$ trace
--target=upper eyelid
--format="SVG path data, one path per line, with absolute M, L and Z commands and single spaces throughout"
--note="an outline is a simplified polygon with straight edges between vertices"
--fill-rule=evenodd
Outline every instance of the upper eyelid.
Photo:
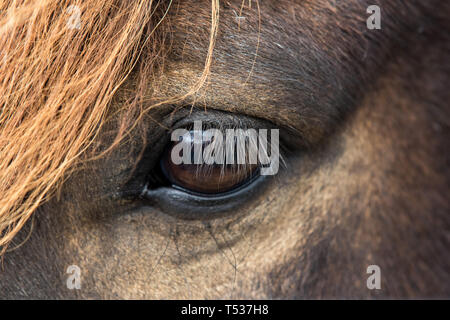
M 311 146 L 301 133 L 291 128 L 277 125 L 271 121 L 266 119 L 257 118 L 239 113 L 233 113 L 226 111 L 218 110 L 214 109 L 205 111 L 205 109 L 187 107 L 179 110 L 182 112 L 179 115 L 175 114 L 175 118 L 169 126 L 168 130 L 169 138 L 174 130 L 179 129 L 186 128 L 193 125 L 194 121 L 198 120 L 202 120 L 202 123 L 208 125 L 208 128 L 239 129 L 279 129 L 280 157 L 285 151 L 296 152 L 310 148 Z

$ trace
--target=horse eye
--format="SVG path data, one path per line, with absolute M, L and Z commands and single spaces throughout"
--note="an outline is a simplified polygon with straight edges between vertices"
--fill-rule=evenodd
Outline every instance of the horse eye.
M 202 146 L 196 150 L 200 150 L 203 157 L 203 152 L 207 146 L 215 143 L 214 139 L 205 143 L 202 139 L 198 142 L 193 139 L 195 135 L 193 130 L 188 133 L 192 139 L 188 142 L 190 145 L 188 149 L 191 153 L 186 157 L 191 160 L 190 163 L 181 163 L 177 164 L 173 161 L 172 156 L 175 147 L 181 143 L 186 143 L 186 141 L 174 142 L 170 144 L 163 156 L 160 163 L 162 172 L 173 187 L 196 193 L 211 195 L 229 192 L 247 184 L 255 178 L 258 172 L 258 164 L 220 164 L 215 163 L 209 164 L 205 163 L 204 159 L 197 161 L 194 159 L 199 156 L 195 154 L 195 144 Z M 179 156 L 183 156 L 184 149 L 179 152 Z M 235 152 L 237 152 L 237 148 L 233 148 Z

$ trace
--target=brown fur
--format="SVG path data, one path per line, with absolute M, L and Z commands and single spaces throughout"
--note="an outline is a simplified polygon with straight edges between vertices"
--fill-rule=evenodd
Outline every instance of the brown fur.
M 23 246 L 5 255 L 4 270 L 0 275 L 0 295 L 6 298 L 94 298 L 285 298 L 450 297 L 449 208 L 450 175 L 448 145 L 450 124 L 448 82 L 450 75 L 448 25 L 449 6 L 438 1 L 398 3 L 377 1 L 382 10 L 382 30 L 368 30 L 365 25 L 367 1 L 324 1 L 263 1 L 257 2 L 221 1 L 219 9 L 219 28 L 211 57 L 211 3 L 207 1 L 175 1 L 155 34 L 154 49 L 135 56 L 137 64 L 111 103 L 105 98 L 102 110 L 90 125 L 107 118 L 94 140 L 96 151 L 103 151 L 113 144 L 111 151 L 91 161 L 63 163 L 67 170 L 79 164 L 73 175 L 57 175 L 61 179 L 66 177 L 58 196 L 43 204 L 39 198 L 45 190 L 31 182 L 12 200 L 5 196 L 1 202 L 12 205 L 2 215 L 11 221 L 35 214 L 31 236 Z M 184 221 L 116 196 L 140 168 L 133 170 L 142 150 L 152 146 L 152 153 L 143 155 L 147 167 L 155 164 L 164 134 L 159 124 L 171 124 L 171 109 L 194 104 L 193 115 L 208 107 L 209 116 L 221 117 L 223 111 L 265 119 L 289 130 L 302 142 L 289 156 L 287 166 L 266 187 L 257 198 L 252 198 L 237 214 L 209 221 Z M 66 267 L 73 263 L 81 267 L 83 289 L 72 291 L 65 287 Z M 371 291 L 366 288 L 366 267 L 372 264 L 380 265 L 382 273 L 382 289 Z M 75 130 L 63 135 L 69 139 L 60 146 L 76 145 L 78 150 L 94 136 L 86 135 L 79 144 L 72 141 L 81 131 Z M 2 122 L 2 137 L 20 136 L 10 123 Z M 21 230 L 11 247 L 26 239 L 31 227 L 31 222 Z M 11 164 L 14 153 L 5 157 L 3 146 L 0 173 Z M 116 143 L 118 128 L 133 128 L 121 143 Z M 242 10 L 246 19 L 238 25 L 234 15 Z M 126 69 L 118 64 L 114 77 L 121 78 Z M 15 212 L 21 198 L 29 206 Z M 24 156 L 17 168 L 25 167 L 28 158 Z M 19 188 L 26 180 L 17 180 L 11 184 Z M 78 90 L 90 90 L 81 80 Z M 67 153 L 58 154 L 58 166 Z M 37 94 L 27 105 L 40 101 Z M 163 3 L 158 22 L 168 4 Z M 96 111 L 86 104 L 88 115 Z M 43 155 L 32 153 L 39 162 Z M 50 166 L 48 174 L 58 169 Z M 34 106 L 36 116 L 40 106 Z

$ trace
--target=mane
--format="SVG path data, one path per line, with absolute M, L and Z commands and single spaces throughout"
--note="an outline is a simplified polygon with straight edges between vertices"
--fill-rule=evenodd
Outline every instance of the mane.
M 79 2 L 55 0 L 27 1 L 0 0 L 0 214 L 0 245 L 3 254 L 9 243 L 41 204 L 51 198 L 74 167 L 84 159 L 83 155 L 98 135 L 110 111 L 113 97 L 141 60 L 146 61 L 140 65 L 138 86 L 148 85 L 142 79 L 148 79 L 156 57 L 160 54 L 157 29 L 173 1 L 161 2 L 152 0 L 130 1 L 114 1 L 92 0 Z M 211 31 L 210 44 L 203 73 L 193 87 L 183 94 L 140 109 L 144 98 L 139 86 L 133 92 L 133 98 L 122 105 L 121 109 L 138 110 L 139 116 L 132 121 L 124 115 L 117 137 L 108 149 L 115 147 L 145 111 L 160 104 L 180 101 L 200 89 L 208 76 L 218 23 L 218 0 L 212 0 Z M 67 24 L 73 12 L 67 11 L 70 5 L 76 5 L 80 10 L 80 28 L 69 28 Z

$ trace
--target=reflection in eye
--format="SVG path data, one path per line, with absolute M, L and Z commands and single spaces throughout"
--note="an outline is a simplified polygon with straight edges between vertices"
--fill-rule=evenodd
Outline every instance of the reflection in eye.
M 194 156 L 195 144 L 201 145 L 201 150 L 205 150 L 207 146 L 218 142 L 216 141 L 202 138 L 206 131 L 201 131 L 197 142 L 193 137 L 197 136 L 191 130 L 189 134 L 192 139 L 188 141 L 191 145 L 188 149 L 191 154 L 187 157 L 193 160 L 188 164 L 183 163 L 179 164 L 174 163 L 172 157 L 172 152 L 177 145 L 184 142 L 173 142 L 166 151 L 161 161 L 161 167 L 162 171 L 165 176 L 173 186 L 198 193 L 207 194 L 215 194 L 228 192 L 238 188 L 253 180 L 257 176 L 259 166 L 256 164 L 251 164 L 247 162 L 243 164 L 216 164 L 218 163 L 209 164 L 194 161 Z M 232 142 L 236 145 L 236 139 Z M 184 156 L 181 150 L 180 156 Z M 233 150 L 238 149 L 233 147 Z

